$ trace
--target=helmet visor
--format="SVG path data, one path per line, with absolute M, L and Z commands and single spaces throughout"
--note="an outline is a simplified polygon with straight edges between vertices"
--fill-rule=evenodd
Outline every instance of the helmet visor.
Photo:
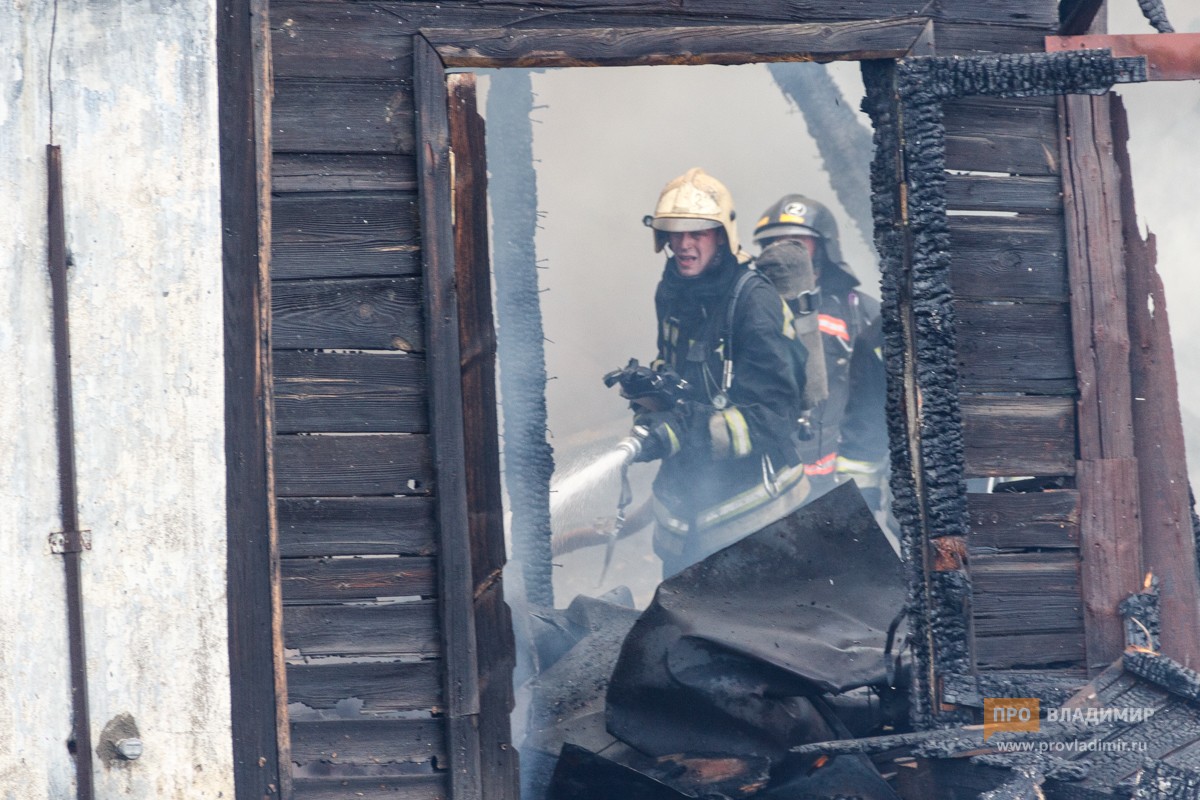
M 812 228 L 804 225 L 790 224 L 780 224 L 762 228 L 756 231 L 753 238 L 755 243 L 762 243 L 769 240 L 785 236 L 806 236 L 818 239 L 822 238 L 819 232 Z
M 721 227 L 722 223 L 707 219 L 671 217 L 657 217 L 652 219 L 650 226 L 656 230 L 668 232 L 692 232 Z

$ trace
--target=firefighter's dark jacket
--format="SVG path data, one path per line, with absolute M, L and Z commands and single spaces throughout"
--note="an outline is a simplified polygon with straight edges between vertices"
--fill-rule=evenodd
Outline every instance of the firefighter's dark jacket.
M 679 416 L 681 451 L 664 460 L 653 485 L 656 499 L 674 516 L 686 521 L 706 509 L 763 481 L 763 455 L 767 456 L 777 471 L 800 463 L 796 439 L 797 419 L 802 389 L 804 350 L 797 340 L 779 294 L 767 279 L 755 273 L 743 286 L 732 312 L 733 377 L 726 409 L 717 409 L 713 403 L 721 388 L 730 299 L 740 276 L 750 270 L 725 252 L 718 261 L 696 277 L 680 277 L 673 258 L 669 259 L 655 295 L 658 328 L 658 360 L 674 368 L 689 384 L 690 395 Z
M 832 486 L 839 450 L 839 440 L 848 433 L 846 426 L 850 424 L 862 424 L 863 420 L 850 421 L 846 419 L 847 404 L 854 395 L 870 388 L 856 385 L 850 367 L 851 357 L 859 338 L 879 316 L 879 302 L 854 288 L 858 281 L 841 270 L 824 265 L 820 272 L 819 326 L 825 352 L 828 396 L 810 415 L 814 434 L 800 445 L 807 475 L 815 482 L 827 477 Z M 875 425 L 884 426 L 882 414 Z

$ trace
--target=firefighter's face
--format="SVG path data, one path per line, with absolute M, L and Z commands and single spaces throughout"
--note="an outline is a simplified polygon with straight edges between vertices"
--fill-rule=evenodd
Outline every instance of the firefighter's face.
M 723 232 L 718 228 L 711 228 L 706 230 L 669 233 L 669 245 L 675 257 L 678 271 L 684 277 L 695 277 L 703 273 L 716 259 L 719 247 L 723 245 Z

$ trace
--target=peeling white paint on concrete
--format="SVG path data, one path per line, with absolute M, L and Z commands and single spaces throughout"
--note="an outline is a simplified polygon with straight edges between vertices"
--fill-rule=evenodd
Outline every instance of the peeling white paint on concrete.
M 63 150 L 74 392 L 80 518 L 95 544 L 82 560 L 93 742 L 110 719 L 126 712 L 135 719 L 146 750 L 136 763 L 95 766 L 97 797 L 164 798 L 233 798 L 225 580 L 225 494 L 221 266 L 214 2 L 182 0 L 164 6 L 133 0 L 59 0 L 53 55 L 49 54 L 53 3 L 21 2 L 0 5 L 0 38 L 11 46 L 0 80 L 0 216 L 15 223 L 0 229 L 0 349 L 6 369 L 0 384 L 0 770 L 0 799 L 47 800 L 73 796 L 74 766 L 65 744 L 71 730 L 62 561 L 49 553 L 45 538 L 59 523 L 45 215 L 45 150 L 49 127 L 48 64 L 52 72 L 55 141 Z

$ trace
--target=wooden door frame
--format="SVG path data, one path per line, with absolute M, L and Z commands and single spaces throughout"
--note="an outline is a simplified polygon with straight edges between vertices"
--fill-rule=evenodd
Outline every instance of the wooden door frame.
M 269 141 L 270 83 L 267 0 L 229 0 L 216 15 L 224 349 L 228 645 L 230 673 L 231 732 L 235 797 L 247 800 L 290 795 L 289 744 L 281 624 L 282 616 L 272 462 L 272 433 L 269 258 L 270 248 L 270 145 Z
M 775 61 L 892 59 L 929 51 L 931 24 L 927 17 L 868 22 L 792 25 L 754 25 L 669 27 L 622 30 L 619 35 L 607 28 L 466 30 L 424 29 L 414 36 L 414 100 L 416 108 L 418 175 L 427 326 L 431 429 L 438 488 L 439 563 L 438 583 L 445 651 L 446 709 L 451 798 L 480 798 L 488 788 L 480 782 L 480 694 L 471 573 L 471 524 L 482 517 L 478 499 L 467 495 L 464 409 L 494 410 L 494 397 L 476 383 L 469 397 L 464 392 L 456 264 L 465 237 L 456 238 L 452 208 L 456 200 L 451 184 L 451 159 L 446 68 L 603 66 L 667 64 L 728 64 Z

